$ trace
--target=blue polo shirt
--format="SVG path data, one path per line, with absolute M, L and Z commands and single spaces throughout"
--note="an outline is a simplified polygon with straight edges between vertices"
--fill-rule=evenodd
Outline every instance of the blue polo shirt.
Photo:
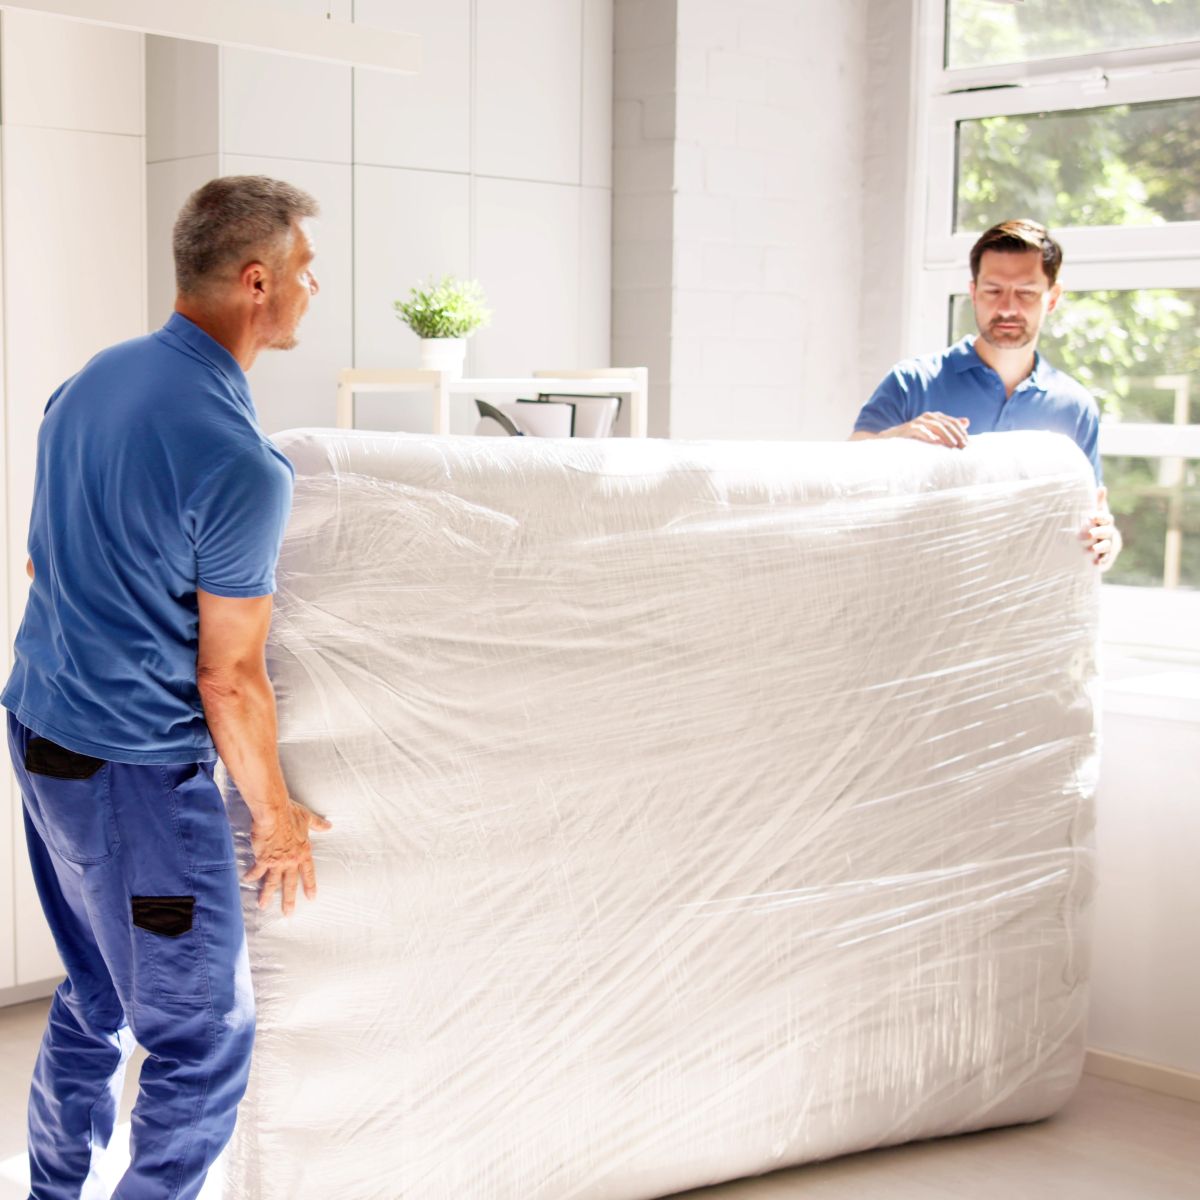
M 15 666 L 0 701 L 33 731 L 74 751 L 125 763 L 178 763 L 216 759 L 195 680 L 198 639 L 197 588 L 225 597 L 255 597 L 274 592 L 274 570 L 291 502 L 293 468 L 260 431 L 245 375 L 231 353 L 178 312 L 158 332 L 105 349 L 51 396 L 39 431 L 33 507 L 27 544 L 35 575 L 15 648 Z
M 1074 440 L 1092 464 L 1097 483 L 1103 481 L 1098 446 L 1099 409 L 1089 392 L 1073 378 L 1055 368 L 1037 353 L 1033 372 L 1007 397 L 999 374 L 982 361 L 974 347 L 974 337 L 966 337 L 940 354 L 911 359 L 898 364 L 880 384 L 857 418 L 854 431 L 879 432 L 911 421 L 924 412 L 934 411 L 969 420 L 969 434 L 1031 429 L 1063 433 Z

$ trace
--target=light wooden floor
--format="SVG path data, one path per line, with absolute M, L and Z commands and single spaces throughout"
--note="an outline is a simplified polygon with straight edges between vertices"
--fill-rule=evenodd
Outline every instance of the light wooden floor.
M 1037 1124 L 870 1152 L 786 1172 L 688 1193 L 689 1200 L 1200 1200 L 1200 1105 L 1086 1075 L 1075 1097 L 1056 1118 Z M 0 1009 L 0 1200 L 25 1200 L 24 1119 L 26 1088 L 48 1006 L 42 1001 Z M 128 1083 L 122 1120 L 127 1120 L 137 1071 L 133 1068 Z M 220 1200 L 219 1180 L 213 1178 L 200 1200 Z

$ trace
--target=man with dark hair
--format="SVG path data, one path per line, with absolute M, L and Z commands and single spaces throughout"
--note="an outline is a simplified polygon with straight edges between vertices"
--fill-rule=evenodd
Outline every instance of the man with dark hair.
M 246 879 L 261 884 L 260 907 L 278 894 L 290 914 L 300 884 L 311 899 L 317 890 L 308 832 L 329 824 L 290 799 L 277 756 L 274 694 L 264 666 L 275 566 L 291 502 L 292 467 L 260 431 L 245 374 L 262 349 L 290 347 L 316 285 L 308 220 L 318 213 L 315 200 L 288 184 L 258 176 L 212 180 L 189 198 L 176 223 L 177 308 L 161 330 L 102 351 L 51 396 L 40 431 L 27 569 L 33 583 L 16 643 L 14 670 L 2 695 L 35 883 L 68 977 L 54 996 L 29 1098 L 29 1149 L 33 1198 L 49 1200 L 99 1196 L 95 1165 L 112 1132 L 124 1066 L 135 1038 L 148 1052 L 132 1122 L 131 1162 L 114 1195 L 122 1200 L 191 1200 L 231 1133 L 248 1074 L 255 1018 L 232 836 L 213 770 L 219 753 L 251 812 L 254 865 Z
M 1090 461 L 1098 487 L 1097 508 L 1084 532 L 1085 548 L 1102 571 L 1110 568 L 1120 550 L 1121 540 L 1107 505 L 1098 446 L 1099 411 L 1093 398 L 1076 380 L 1052 367 L 1036 350 L 1045 317 L 1057 306 L 1062 291 L 1057 279 L 1062 260 L 1062 249 L 1043 226 L 1031 220 L 1009 220 L 987 230 L 970 250 L 970 293 L 979 335 L 964 338 L 941 354 L 901 361 L 881 383 L 858 416 L 851 440 L 881 437 L 905 437 L 955 448 L 966 447 L 968 434 L 1034 428 L 1062 433 L 1073 439 Z

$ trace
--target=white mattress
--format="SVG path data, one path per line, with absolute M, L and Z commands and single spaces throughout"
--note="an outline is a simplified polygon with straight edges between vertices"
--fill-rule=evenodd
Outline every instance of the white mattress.
M 904 442 L 805 444 L 536 441 L 297 431 L 276 439 L 298 468 L 294 514 L 283 549 L 269 661 L 279 698 L 282 760 L 293 794 L 335 822 L 316 842 L 321 897 L 291 920 L 246 907 L 259 1022 L 254 1071 L 226 1168 L 226 1195 L 251 1200 L 636 1200 L 878 1145 L 1045 1117 L 1066 1101 L 1082 1067 L 1092 866 L 1096 580 L 1077 536 L 1093 494 L 1088 464 L 1068 440 L 1044 433 L 982 436 L 961 452 Z

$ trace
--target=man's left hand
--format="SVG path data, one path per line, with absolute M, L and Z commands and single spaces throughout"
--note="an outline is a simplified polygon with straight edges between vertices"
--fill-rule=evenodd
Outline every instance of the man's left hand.
M 1090 516 L 1081 535 L 1086 553 L 1091 555 L 1093 563 L 1103 572 L 1111 568 L 1121 548 L 1121 537 L 1107 504 L 1107 489 L 1101 486 L 1097 493 L 1097 511 Z

